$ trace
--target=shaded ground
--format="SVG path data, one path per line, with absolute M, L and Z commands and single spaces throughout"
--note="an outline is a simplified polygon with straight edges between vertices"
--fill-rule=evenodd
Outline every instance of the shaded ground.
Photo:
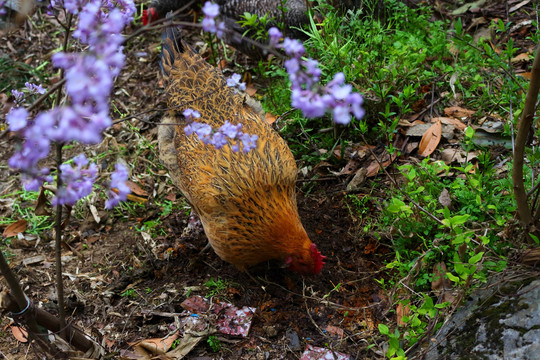
M 157 32 L 133 40 L 126 46 L 127 64 L 118 81 L 113 101 L 116 119 L 122 114 L 129 114 L 128 120 L 119 122 L 110 130 L 104 143 L 86 151 L 89 156 L 103 153 L 97 163 L 105 170 L 121 158 L 135 166 L 130 178 L 142 188 L 137 194 L 142 206 L 133 201 L 121 211 L 104 213 L 102 197 L 94 197 L 77 207 L 67 228 L 66 245 L 63 251 L 68 312 L 73 322 L 100 341 L 111 357 L 117 357 L 139 340 L 166 336 L 174 320 L 174 315 L 182 312 L 181 303 L 189 295 L 209 296 L 216 287 L 204 285 L 210 280 L 226 284 L 213 295 L 213 299 L 257 308 L 249 335 L 245 338 L 218 336 L 224 346 L 216 354 L 205 341 L 195 348 L 188 358 L 259 359 L 297 359 L 307 344 L 331 348 L 359 359 L 382 357 L 382 348 L 366 349 L 379 322 L 390 322 L 387 316 L 392 307 L 388 294 L 379 289 L 376 280 L 381 278 L 386 248 L 361 234 L 362 220 L 354 216 L 354 206 L 344 193 L 344 178 L 313 183 L 299 182 L 298 208 L 309 236 L 327 258 L 326 265 L 319 277 L 303 277 L 280 268 L 275 264 L 264 264 L 253 269 L 251 274 L 258 282 L 218 258 L 213 251 L 198 255 L 206 243 L 204 236 L 183 233 L 189 219 L 179 194 L 172 186 L 156 155 L 156 125 L 165 109 L 157 64 L 159 37 Z M 45 230 L 39 240 L 12 241 L 9 250 L 13 267 L 33 300 L 52 312 L 56 313 L 55 301 L 52 230 Z M 52 30 L 44 31 L 35 26 L 45 26 L 35 14 L 35 23 L 1 37 L 0 50 L 11 59 L 35 68 L 58 47 Z M 19 183 L 5 165 L 16 143 L 10 133 L 3 132 L 0 141 L 0 195 L 12 194 L 19 189 Z M 0 337 L 0 351 L 13 358 L 26 357 L 28 345 L 17 342 L 4 327 L 5 336 Z M 16 195 L 0 199 L 1 217 L 15 219 L 20 216 L 12 205 Z M 495 6 L 485 16 L 503 15 L 505 9 Z M 23 261 L 38 255 L 45 257 L 24 266 Z M 91 205 L 97 207 L 100 223 L 90 212 Z M 20 88 L 26 79 L 14 78 L 14 87 Z M 44 83 L 58 81 L 58 75 L 51 75 Z M 234 61 L 243 64 L 249 61 L 239 55 Z M 77 154 L 79 149 L 67 149 L 66 156 Z M 191 43 L 200 46 L 196 33 Z M 175 204 L 169 213 L 167 199 Z M 33 207 L 33 202 L 22 202 L 22 206 Z M 47 65 L 45 72 L 58 74 Z M 229 69 L 235 66 L 232 60 L 226 64 Z M 301 192 L 311 186 L 308 194 Z M 372 203 L 373 213 L 378 209 Z

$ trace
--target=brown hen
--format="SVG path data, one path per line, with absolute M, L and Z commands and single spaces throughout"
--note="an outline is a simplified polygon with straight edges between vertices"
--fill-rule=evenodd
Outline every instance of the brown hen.
M 270 127 L 256 110 L 247 104 L 244 97 L 226 85 L 226 81 L 218 70 L 207 63 L 182 41 L 176 41 L 177 32 L 169 28 L 164 35 L 161 64 L 166 83 L 169 112 L 159 128 L 160 158 L 167 168 L 172 179 L 200 217 L 205 232 L 212 247 L 220 258 L 244 271 L 250 266 L 273 259 L 283 261 L 291 270 L 306 274 L 318 274 L 322 268 L 324 258 L 310 240 L 300 221 L 296 205 L 295 184 L 297 177 L 297 168 L 292 153 L 283 139 Z M 229 144 L 219 150 L 211 145 L 205 145 L 194 135 L 187 136 L 184 131 L 187 122 L 181 113 L 187 108 L 197 110 L 201 115 L 199 122 L 209 124 L 216 130 L 228 120 L 233 124 L 243 123 L 243 133 L 259 135 L 256 148 L 247 153 L 233 151 Z

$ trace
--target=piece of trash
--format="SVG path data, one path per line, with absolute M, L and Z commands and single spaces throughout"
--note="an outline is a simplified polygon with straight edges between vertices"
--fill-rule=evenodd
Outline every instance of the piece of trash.
M 193 313 L 202 313 L 207 311 L 209 307 L 208 300 L 200 296 L 193 296 L 181 302 L 181 306 L 185 309 Z
M 350 356 L 345 354 L 333 351 L 332 350 L 308 345 L 305 350 L 300 360 L 351 360 Z
M 247 336 L 250 328 L 252 319 L 256 308 L 244 306 L 244 307 L 240 309 L 229 303 L 224 303 L 217 306 L 214 311 L 218 314 L 217 327 L 221 333 L 231 335 L 239 335 L 243 337 Z

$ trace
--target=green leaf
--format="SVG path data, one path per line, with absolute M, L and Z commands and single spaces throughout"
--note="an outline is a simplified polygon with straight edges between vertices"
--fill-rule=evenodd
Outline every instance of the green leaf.
M 474 137 L 475 131 L 471 126 L 470 126 L 466 128 L 465 135 L 467 139 L 472 139 L 473 135 Z
M 476 264 L 482 257 L 484 253 L 485 252 L 479 252 L 479 253 L 473 256 L 469 259 L 469 264 Z
M 387 326 L 383 324 L 379 324 L 378 327 L 379 330 L 382 335 L 387 335 L 389 334 L 389 330 L 388 326 Z

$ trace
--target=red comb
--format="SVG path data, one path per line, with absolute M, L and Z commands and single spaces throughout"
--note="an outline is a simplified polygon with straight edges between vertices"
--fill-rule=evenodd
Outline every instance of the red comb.
M 149 22 L 149 20 L 156 20 L 157 18 L 156 8 L 150 8 L 146 10 L 143 10 L 142 18 L 143 24 L 143 25 L 147 25 Z
M 322 261 L 326 258 L 326 256 L 322 256 L 320 251 L 318 251 L 317 247 L 315 244 L 311 244 L 310 248 L 311 254 L 311 256 L 314 262 L 314 267 L 313 272 L 314 274 L 318 274 L 321 270 L 323 266 L 326 263 Z

